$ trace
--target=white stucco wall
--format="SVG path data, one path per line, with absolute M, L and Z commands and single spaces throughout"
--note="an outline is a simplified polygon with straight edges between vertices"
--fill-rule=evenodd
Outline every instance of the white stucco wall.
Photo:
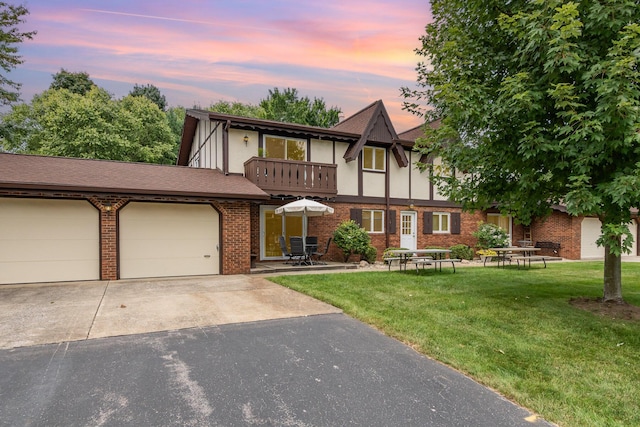
M 358 160 L 356 160 L 348 163 L 342 158 L 348 147 L 348 144 L 344 143 L 336 142 L 337 181 L 338 193 L 340 195 L 358 195 Z
M 333 164 L 334 163 L 333 148 L 333 141 L 325 140 L 311 139 L 310 148 L 310 162 Z
M 389 159 L 390 189 L 390 197 L 395 198 L 410 198 L 410 172 L 409 167 L 399 167 L 394 155 L 391 151 L 388 151 Z M 406 156 L 410 154 L 405 151 Z
M 244 173 L 244 162 L 250 158 L 258 156 L 259 138 L 258 132 L 245 131 L 234 129 L 230 129 L 229 134 L 229 173 Z M 248 141 L 245 145 L 244 138 L 245 134 L 248 137 Z
M 363 196 L 372 197 L 385 197 L 385 173 L 380 173 L 363 171 Z
M 406 152 L 410 162 L 409 166 L 411 175 L 411 198 L 414 200 L 429 200 L 431 194 L 430 187 L 429 173 L 426 169 L 423 173 L 416 165 L 422 154 L 414 152 Z
M 435 158 L 434 161 L 434 173 L 438 174 L 441 176 L 448 176 L 447 171 L 446 172 L 442 166 L 441 158 Z M 440 193 L 439 189 L 434 184 L 434 192 L 433 196 L 434 200 L 441 200 L 445 201 L 448 200 L 446 197 L 441 194 Z

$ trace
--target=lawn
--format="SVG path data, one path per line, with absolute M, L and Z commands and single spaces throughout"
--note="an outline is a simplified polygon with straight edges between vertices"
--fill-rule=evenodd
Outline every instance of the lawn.
M 465 373 L 521 405 L 562 426 L 640 426 L 640 321 L 608 318 L 572 306 L 568 301 L 575 297 L 597 298 L 602 294 L 603 262 L 549 263 L 546 270 L 537 265 L 524 271 L 513 268 L 479 267 L 458 268 L 454 275 L 450 268 L 439 272 L 429 270 L 422 273 L 389 271 L 273 277 L 273 281 L 339 307 L 347 314 L 369 324 L 425 354 Z M 623 263 L 623 296 L 628 303 L 640 306 L 640 263 Z

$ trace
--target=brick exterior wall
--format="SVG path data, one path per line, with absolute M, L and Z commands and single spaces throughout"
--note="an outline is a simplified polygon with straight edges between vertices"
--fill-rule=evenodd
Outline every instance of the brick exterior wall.
M 484 218 L 482 213 L 471 214 L 467 213 L 461 213 L 461 234 L 423 234 L 423 220 L 424 212 L 462 212 L 459 208 L 414 207 L 413 211 L 417 212 L 416 235 L 418 248 L 433 247 L 448 247 L 458 244 L 474 246 L 477 240 L 471 235 L 477 228 L 478 222 Z M 322 202 L 334 208 L 334 214 L 325 216 L 308 218 L 308 235 L 318 236 L 319 248 L 323 250 L 327 240 L 333 236 L 333 232 L 342 222 L 350 219 L 351 209 L 357 208 L 362 209 L 386 210 L 386 206 L 377 204 L 353 204 Z M 370 233 L 371 244 L 377 249 L 377 259 L 381 261 L 383 252 L 388 247 L 400 247 L 400 225 L 401 217 L 400 212 L 412 210 L 407 206 L 391 206 L 390 209 L 396 211 L 396 233 L 389 235 L 389 241 L 387 246 L 387 237 L 385 233 Z M 252 243 L 252 252 L 256 254 L 260 253 L 259 217 L 260 213 L 258 206 L 251 209 Z M 344 258 L 342 251 L 332 242 L 328 253 L 322 258 L 329 261 L 343 262 Z M 360 261 L 357 256 L 351 256 L 350 262 Z

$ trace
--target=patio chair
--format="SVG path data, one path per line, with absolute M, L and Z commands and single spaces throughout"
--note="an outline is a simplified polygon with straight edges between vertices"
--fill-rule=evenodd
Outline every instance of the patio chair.
M 292 258 L 297 258 L 298 262 L 297 265 L 306 264 L 308 257 L 307 253 L 305 250 L 304 242 L 302 237 L 292 236 L 290 238 L 290 242 L 291 254 Z
M 291 264 L 293 260 L 293 255 L 288 249 L 286 245 L 286 241 L 283 235 L 279 237 L 279 242 L 281 250 L 283 254 L 283 256 L 289 257 L 288 261 L 285 262 L 285 264 Z
M 321 261 L 321 258 L 328 252 L 330 244 L 333 238 L 329 237 L 323 252 L 315 251 L 311 254 L 313 258 L 314 257 L 315 257 L 315 261 L 317 264 L 321 264 L 326 265 L 326 262 Z

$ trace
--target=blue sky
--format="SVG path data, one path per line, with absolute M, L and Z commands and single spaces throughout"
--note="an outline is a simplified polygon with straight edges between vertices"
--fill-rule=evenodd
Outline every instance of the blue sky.
M 416 77 L 415 67 L 421 59 L 414 52 L 430 18 L 428 2 L 415 0 L 363 1 L 330 0 L 314 1 L 275 0 L 269 1 L 249 0 L 231 1 L 183 0 L 178 2 L 103 0 L 28 0 L 24 5 L 31 11 L 23 30 L 37 30 L 37 36 L 19 46 L 24 62 L 9 76 L 22 84 L 22 99 L 28 101 L 49 86 L 53 74 L 64 68 L 69 71 L 86 71 L 97 84 L 119 97 L 126 95 L 135 84 L 152 84 L 160 88 L 171 106 L 206 106 L 219 100 L 237 101 L 256 104 L 274 87 L 294 87 L 304 96 L 323 98 L 328 106 L 338 106 L 347 117 L 379 98 L 383 100 L 398 132 L 420 124 L 421 119 L 401 110 L 400 86 L 413 87 Z

